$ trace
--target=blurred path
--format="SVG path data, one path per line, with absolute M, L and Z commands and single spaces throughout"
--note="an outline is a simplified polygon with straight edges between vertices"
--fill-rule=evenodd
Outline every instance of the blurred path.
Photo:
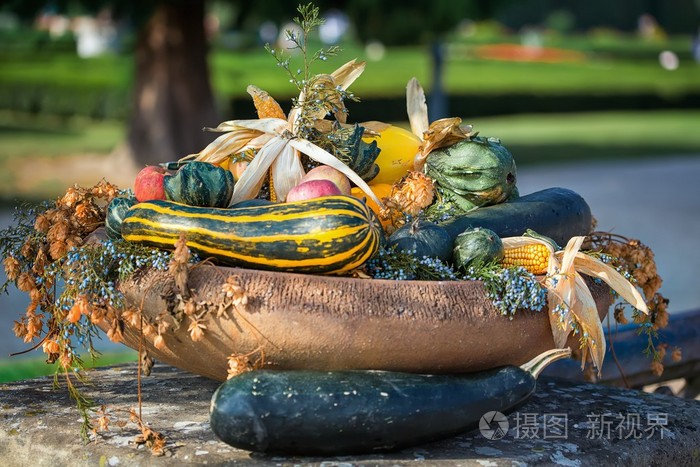
M 31 344 L 25 344 L 15 336 L 12 330 L 13 322 L 23 315 L 25 310 L 29 303 L 29 299 L 27 295 L 16 290 L 13 285 L 8 288 L 9 294 L 0 294 L 0 360 L 8 358 L 10 353 L 21 351 L 31 347 Z M 3 229 L 12 223 L 11 211 L 3 211 L 0 215 L 0 229 Z M 4 269 L 0 264 L 0 285 L 6 281 Z M 31 352 L 21 357 L 29 356 L 36 357 L 40 354 L 36 352 Z
M 590 206 L 594 216 L 598 221 L 597 230 L 608 231 L 638 239 L 652 248 L 655 254 L 659 274 L 664 281 L 660 292 L 670 300 L 669 312 L 681 312 L 700 308 L 700 282 L 698 278 L 700 265 L 700 154 L 696 157 L 670 157 L 642 160 L 588 164 L 582 163 L 537 167 L 527 167 L 518 171 L 518 184 L 521 195 L 553 186 L 569 188 L 583 196 Z

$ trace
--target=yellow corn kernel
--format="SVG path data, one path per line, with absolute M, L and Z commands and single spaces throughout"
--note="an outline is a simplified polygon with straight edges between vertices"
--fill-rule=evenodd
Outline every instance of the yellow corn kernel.
M 513 248 L 506 248 L 504 252 L 504 257 L 501 264 L 505 267 L 522 266 L 531 273 L 536 275 L 543 274 L 547 272 L 548 263 L 550 252 L 546 245 L 540 244 L 532 244 Z
M 277 202 L 277 197 L 276 192 L 274 187 L 274 183 L 272 173 L 272 168 L 270 168 L 269 170 L 268 168 L 268 173 L 269 189 L 270 201 L 275 202 Z

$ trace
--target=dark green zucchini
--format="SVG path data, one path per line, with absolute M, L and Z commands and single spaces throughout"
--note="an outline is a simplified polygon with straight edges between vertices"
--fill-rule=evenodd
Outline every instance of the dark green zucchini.
M 501 238 L 522 235 L 529 229 L 553 239 L 558 245 L 565 245 L 571 237 L 590 234 L 592 220 L 590 208 L 583 198 L 572 190 L 561 188 L 549 188 L 503 203 L 478 209 L 451 219 L 441 224 L 450 234 L 453 240 L 461 233 L 470 228 L 479 227 L 487 228 L 493 231 Z
M 484 414 L 490 411 L 509 412 L 527 400 L 534 393 L 539 372 L 550 362 L 571 354 L 569 348 L 545 352 L 522 367 L 508 366 L 471 374 L 453 375 L 425 375 L 380 371 L 341 371 L 333 372 L 256 370 L 234 377 L 221 385 L 213 395 L 210 413 L 210 424 L 215 434 L 224 442 L 237 448 L 261 452 L 300 455 L 341 455 L 394 450 L 451 436 L 475 428 Z

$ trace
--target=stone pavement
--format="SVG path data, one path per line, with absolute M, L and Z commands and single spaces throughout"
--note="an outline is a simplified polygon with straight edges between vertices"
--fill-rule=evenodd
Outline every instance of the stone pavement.
M 157 363 L 151 376 L 143 378 L 143 419 L 167 438 L 165 456 L 155 457 L 147 450 L 132 443 L 139 430 L 131 423 L 120 429 L 114 419 L 108 431 L 96 441 L 85 444 L 79 439 L 80 417 L 65 388 L 52 390 L 52 378 L 45 378 L 0 385 L 0 459 L 3 466 L 98 466 L 247 465 L 419 465 L 438 464 L 468 466 L 556 465 L 569 467 L 591 465 L 700 465 L 700 406 L 697 402 L 673 397 L 541 377 L 535 396 L 508 417 L 509 429 L 503 440 L 489 440 L 477 431 L 392 453 L 322 458 L 297 458 L 263 455 L 233 448 L 217 440 L 209 428 L 208 415 L 210 399 L 218 383 Z M 137 405 L 136 367 L 130 364 L 93 371 L 89 376 L 94 385 L 86 393 L 124 421 L 126 412 Z

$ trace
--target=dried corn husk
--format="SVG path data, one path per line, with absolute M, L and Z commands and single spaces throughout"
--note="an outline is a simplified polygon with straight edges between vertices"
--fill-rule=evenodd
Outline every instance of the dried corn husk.
M 525 235 L 527 236 L 502 238 L 504 248 L 511 248 L 538 243 L 547 246 L 550 252 L 547 276 L 544 280 L 544 284 L 547 289 L 550 323 L 555 344 L 559 349 L 564 347 L 570 334 L 576 327 L 580 337 L 583 351 L 582 366 L 589 352 L 594 364 L 600 374 L 606 348 L 604 333 L 595 302 L 581 274 L 599 278 L 604 281 L 627 302 L 645 314 L 649 313 L 644 299 L 634 286 L 617 271 L 595 257 L 579 251 L 586 237 L 580 236 L 571 238 L 563 250 L 556 250 L 554 243 L 543 237 Z
M 420 152 L 414 158 L 414 170 L 422 170 L 426 159 L 432 151 L 452 145 L 459 141 L 471 137 L 472 125 L 461 125 L 462 120 L 457 117 L 440 119 L 430 124 L 428 116 L 428 110 L 424 92 L 416 78 L 412 78 L 407 85 L 407 110 L 411 131 L 423 141 Z
M 317 161 L 335 168 L 343 173 L 359 187 L 367 196 L 381 206 L 381 202 L 363 180 L 344 163 L 331 154 L 307 140 L 296 137 L 295 131 L 298 124 L 300 107 L 296 106 L 286 119 L 280 106 L 268 93 L 254 86 L 249 86 L 248 91 L 252 96 L 260 117 L 256 120 L 234 120 L 223 122 L 212 130 L 225 133 L 197 154 L 187 156 L 196 160 L 214 163 L 219 163 L 234 154 L 249 150 L 258 151 L 235 185 L 232 203 L 256 197 L 270 169 L 274 183 L 274 189 L 277 197 L 283 200 L 291 188 L 295 186 L 304 175 L 304 169 L 300 161 L 300 152 Z M 365 64 L 352 59 L 329 75 L 317 75 L 318 87 L 312 87 L 311 92 L 322 92 L 326 90 L 347 89 L 363 72 Z M 340 102 L 332 101 L 338 108 L 337 118 L 341 123 L 345 121 L 344 105 Z M 317 115 L 306 116 L 320 121 L 325 115 L 324 110 L 319 110 Z M 298 100 L 301 104 L 307 96 L 302 92 Z

